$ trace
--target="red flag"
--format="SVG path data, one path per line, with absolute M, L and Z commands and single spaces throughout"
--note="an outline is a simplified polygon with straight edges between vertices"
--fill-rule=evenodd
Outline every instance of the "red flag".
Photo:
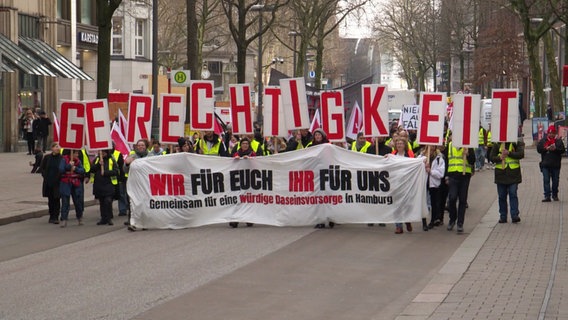
M 58 120 L 56 115 L 54 111 L 53 113 L 54 124 L 53 131 L 53 140 L 54 142 L 58 142 L 59 140 L 59 136 L 60 128 Z
M 126 136 L 127 128 L 128 126 L 128 122 L 126 118 L 120 109 L 118 109 L 118 123 L 120 131 L 123 135 L 124 136 Z
M 319 109 L 317 109 L 311 124 L 310 127 L 310 132 L 312 132 L 317 129 L 322 127 L 321 123 L 321 119 Z
M 352 110 L 347 127 L 346 132 L 346 137 L 354 140 L 357 138 L 357 134 L 361 131 L 363 122 L 362 112 L 356 100 L 353 106 Z
M 224 131 L 221 125 L 217 116 L 215 116 L 214 129 L 214 133 L 220 136 Z
M 123 156 L 124 157 L 128 156 L 131 150 L 131 149 L 124 136 L 120 131 L 116 122 L 114 122 L 111 131 L 111 137 L 114 144 L 114 148 L 120 152 Z

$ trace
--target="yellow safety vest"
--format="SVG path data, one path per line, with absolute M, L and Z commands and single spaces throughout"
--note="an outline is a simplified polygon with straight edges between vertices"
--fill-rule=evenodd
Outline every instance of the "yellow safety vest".
M 368 149 L 371 145 L 371 143 L 367 141 L 366 141 L 364 145 L 359 151 L 359 152 L 364 153 L 366 153 Z M 357 151 L 357 147 L 356 145 L 357 141 L 355 141 L 352 143 L 351 150 L 353 151 Z
M 492 147 L 493 145 L 493 143 L 491 141 L 491 131 L 488 131 L 487 134 L 487 145 L 488 147 Z
M 207 144 L 208 143 L 204 142 L 204 139 L 200 139 L 199 143 L 202 154 L 207 155 L 219 155 L 219 151 L 221 143 L 222 143 L 220 139 L 218 139 L 216 143 L 213 145 L 211 149 L 208 149 Z M 252 148 L 252 143 L 251 146 Z
M 463 173 L 464 161 L 463 156 L 463 152 L 464 148 L 457 149 L 453 146 L 451 142 L 448 146 L 448 173 L 453 172 L 458 172 Z M 466 161 L 465 163 L 466 173 L 472 173 L 472 166 Z
M 508 156 L 506 156 L 504 163 L 504 167 L 503 165 L 503 161 L 499 162 L 495 164 L 495 169 L 499 169 L 504 170 L 507 165 L 511 169 L 516 169 L 520 168 L 520 162 L 518 159 L 514 159 Z M 515 150 L 512 143 L 509 146 L 509 150 L 510 152 Z M 503 147 L 501 144 L 499 147 L 499 155 L 501 155 Z
M 113 185 L 117 185 L 118 183 L 118 177 L 116 176 L 111 176 L 111 182 Z M 111 156 L 109 159 L 110 163 L 109 162 L 110 166 L 108 167 L 113 168 L 114 166 L 114 161 Z M 95 161 L 95 164 L 99 163 L 100 158 L 99 160 L 98 156 Z
M 479 138 L 478 142 L 479 146 L 484 146 L 486 145 L 485 142 L 483 130 L 485 129 L 481 128 L 480 127 L 478 138 L 479 136 Z

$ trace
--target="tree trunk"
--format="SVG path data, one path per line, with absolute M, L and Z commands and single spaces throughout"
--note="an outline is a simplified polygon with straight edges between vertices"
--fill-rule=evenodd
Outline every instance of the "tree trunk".
M 564 110 L 562 98 L 562 92 L 560 84 L 560 79 L 558 71 L 558 66 L 556 62 L 556 58 L 553 49 L 554 51 L 551 32 L 547 32 L 543 37 L 544 47 L 547 61 L 547 65 L 549 72 L 553 113 L 563 112 Z
M 537 117 L 541 117 L 545 114 L 543 112 L 544 98 L 543 89 L 542 70 L 539 62 L 538 47 L 538 41 L 531 41 L 530 39 L 526 39 L 529 62 L 530 73 L 531 75 L 531 80 L 533 87 L 535 108 L 535 112 Z

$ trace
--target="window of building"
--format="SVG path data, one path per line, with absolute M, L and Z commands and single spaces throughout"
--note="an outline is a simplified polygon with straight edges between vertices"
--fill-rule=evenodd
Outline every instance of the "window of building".
M 39 36 L 39 32 L 38 28 L 39 22 L 38 18 L 32 16 L 20 14 L 18 15 L 19 31 L 19 36 L 23 36 L 33 38 L 38 38 Z
M 78 8 L 80 12 L 78 14 L 80 20 L 78 22 L 85 24 L 91 25 L 93 20 L 92 21 L 93 4 L 92 0 L 80 0 L 78 3 L 79 8 Z
M 112 29 L 112 55 L 123 55 L 123 21 L 122 17 L 113 17 L 112 24 L 113 24 Z
M 57 18 L 65 20 L 70 20 L 70 0 L 57 0 Z
M 145 24 L 145 20 L 140 19 L 136 19 L 135 30 L 135 56 L 137 57 L 144 56 L 144 44 Z
M 222 62 L 220 61 L 208 61 L 208 69 L 212 76 L 213 75 L 221 75 L 222 73 Z

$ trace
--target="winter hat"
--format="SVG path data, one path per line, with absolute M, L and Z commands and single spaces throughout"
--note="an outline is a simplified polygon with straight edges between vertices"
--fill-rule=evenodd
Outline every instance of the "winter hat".
M 554 125 L 550 125 L 547 131 L 547 133 L 557 134 L 556 133 L 556 129 Z
M 313 135 L 316 135 L 314 134 L 318 132 L 324 137 L 322 138 L 326 138 L 326 134 L 324 130 L 320 128 L 318 128 L 313 131 Z

